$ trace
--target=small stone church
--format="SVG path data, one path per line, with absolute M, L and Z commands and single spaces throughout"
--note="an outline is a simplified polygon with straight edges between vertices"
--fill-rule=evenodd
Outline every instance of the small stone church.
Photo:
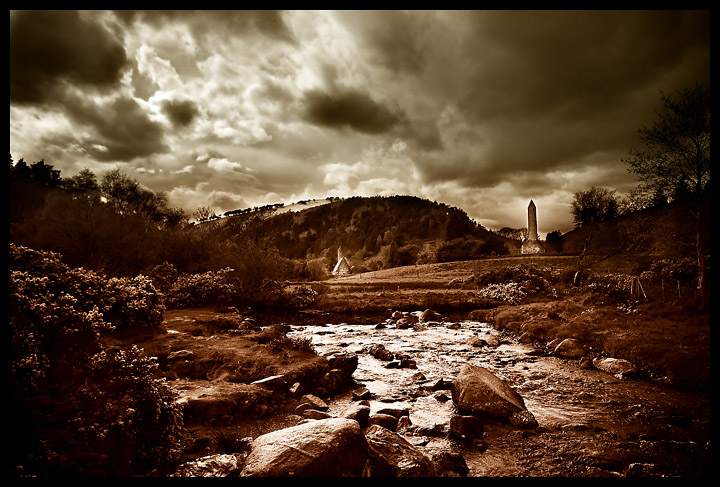
M 338 260 L 332 272 L 332 276 L 345 276 L 351 274 L 352 268 L 345 257 L 343 256 L 341 248 L 338 248 Z

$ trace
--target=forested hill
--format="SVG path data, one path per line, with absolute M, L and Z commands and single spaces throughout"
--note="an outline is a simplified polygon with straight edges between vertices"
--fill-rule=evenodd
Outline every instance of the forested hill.
M 476 223 L 462 209 L 412 196 L 356 197 L 334 200 L 328 203 L 303 210 L 274 213 L 255 223 L 254 232 L 264 240 L 266 244 L 277 248 L 282 256 L 294 260 L 324 260 L 326 266 L 335 263 L 338 247 L 342 248 L 343 254 L 357 271 L 424 263 L 474 259 L 484 255 L 512 253 L 519 242 L 504 238 Z M 247 215 L 227 217 L 228 223 L 235 218 L 251 218 Z

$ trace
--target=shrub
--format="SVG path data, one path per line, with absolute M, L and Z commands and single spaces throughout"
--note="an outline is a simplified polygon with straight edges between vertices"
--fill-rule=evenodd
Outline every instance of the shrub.
M 518 283 L 511 282 L 507 283 L 489 284 L 478 292 L 479 297 L 489 298 L 510 303 L 511 304 L 519 304 L 527 295 Z
M 152 281 L 155 287 L 163 294 L 168 294 L 171 289 L 178 278 L 179 274 L 173 265 L 165 261 L 163 264 L 157 265 L 147 270 L 147 275 Z
M 649 269 L 641 274 L 641 278 L 652 280 L 669 279 L 686 282 L 691 281 L 697 277 L 698 273 L 698 267 L 697 260 L 688 257 L 680 259 L 665 259 L 654 261 L 651 265 Z
M 607 297 L 624 297 L 630 294 L 632 283 L 635 277 L 623 274 L 609 274 L 603 275 L 591 274 L 586 281 L 586 286 L 595 293 L 603 295 Z
M 12 437 L 21 438 L 10 457 L 28 475 L 44 475 L 54 459 L 63 454 L 88 451 L 112 458 L 118 465 L 118 473 L 132 473 L 141 466 L 167 459 L 179 438 L 182 416 L 169 389 L 151 376 L 155 365 L 138 350 L 106 352 L 101 337 L 117 327 L 156 324 L 163 318 L 158 295 L 147 278 L 105 280 L 102 276 L 83 269 L 71 269 L 60 261 L 59 255 L 10 245 L 9 311 L 10 346 L 10 394 L 12 409 Z
M 215 271 L 193 274 L 181 274 L 175 281 L 165 297 L 165 306 L 176 308 L 216 305 L 227 305 L 237 302 L 241 294 L 241 284 L 233 275 L 233 269 L 228 267 Z
M 117 328 L 127 328 L 133 326 L 158 326 L 162 323 L 165 307 L 162 301 L 162 296 L 155 288 L 151 280 L 144 276 L 140 275 L 133 278 L 112 278 L 107 281 L 104 299 L 104 316 Z
M 533 266 L 524 266 L 513 266 L 473 275 L 471 279 L 477 284 L 485 287 L 478 292 L 480 296 L 508 302 L 512 304 L 517 304 L 526 296 L 539 294 L 544 292 L 552 297 L 557 297 L 557 292 L 548 279 L 553 277 L 550 272 L 540 270 Z
M 142 355 L 142 350 L 134 346 L 128 350 L 102 351 L 92 357 L 90 372 L 81 396 L 83 415 L 77 419 L 76 426 L 88 444 L 101 444 L 109 439 L 116 442 L 112 445 L 115 455 L 125 456 L 127 464 L 140 464 L 143 470 L 164 464 L 173 458 L 174 448 L 181 436 L 183 425 L 182 409 L 176 401 L 176 395 L 160 380 L 154 379 L 153 374 L 157 367 L 156 360 Z
M 284 290 L 284 299 L 289 307 L 300 309 L 305 308 L 314 303 L 318 295 L 318 292 L 308 285 L 301 285 Z

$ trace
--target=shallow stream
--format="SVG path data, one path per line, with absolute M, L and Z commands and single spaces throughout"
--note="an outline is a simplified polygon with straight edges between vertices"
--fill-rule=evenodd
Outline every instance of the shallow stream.
M 421 329 L 397 327 L 389 321 L 378 327 L 376 323 L 330 323 L 323 325 L 293 326 L 289 336 L 310 337 L 316 352 L 325 355 L 340 351 L 358 354 L 359 364 L 353 376 L 357 383 L 371 391 L 371 413 L 386 407 L 408 408 L 412 424 L 433 434 L 408 436 L 411 442 L 427 451 L 452 450 L 462 454 L 470 470 L 469 476 L 688 476 L 708 474 L 710 458 L 710 393 L 705 391 L 681 390 L 659 381 L 623 380 L 599 370 L 580 368 L 578 362 L 540 353 L 531 345 L 519 343 L 510 336 L 502 336 L 485 323 L 470 321 L 428 324 Z M 508 383 L 523 397 L 526 407 L 538 420 L 539 428 L 523 430 L 500 423 L 487 423 L 482 441 L 460 442 L 447 435 L 453 410 L 450 390 L 427 391 L 440 379 L 451 383 L 464 364 L 483 366 Z M 417 368 L 387 368 L 388 363 L 366 353 L 364 347 L 378 343 L 391 352 L 405 354 L 415 361 Z M 349 393 L 335 398 L 330 403 L 331 412 L 340 412 L 351 400 Z M 474 345 L 468 342 L 471 336 L 486 340 L 493 335 L 499 339 L 498 346 Z

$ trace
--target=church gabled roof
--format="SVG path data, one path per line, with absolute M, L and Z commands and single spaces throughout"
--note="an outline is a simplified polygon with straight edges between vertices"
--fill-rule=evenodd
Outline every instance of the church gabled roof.
M 332 272 L 333 276 L 339 273 L 349 273 L 351 268 L 345 257 L 343 255 L 338 261 Z

